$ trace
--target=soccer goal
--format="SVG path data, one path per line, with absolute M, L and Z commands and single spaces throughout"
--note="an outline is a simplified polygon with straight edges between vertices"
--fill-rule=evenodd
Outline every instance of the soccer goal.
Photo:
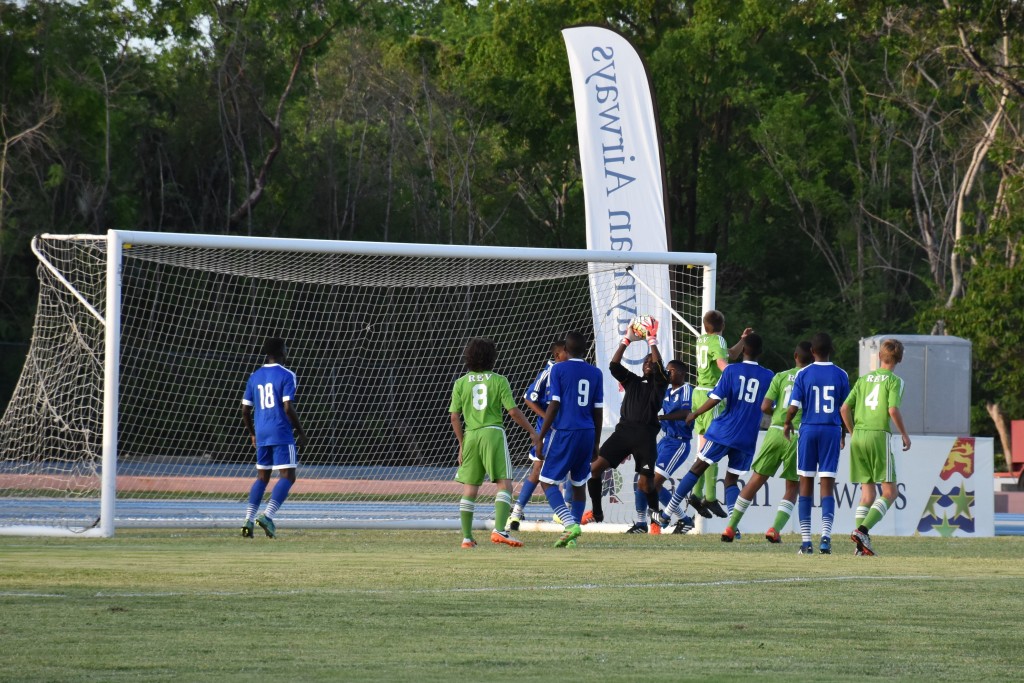
M 640 312 L 662 318 L 662 355 L 690 361 L 703 310 L 714 307 L 715 255 L 695 253 L 651 253 L 375 243 L 112 231 L 105 235 L 41 235 L 33 241 L 41 281 L 33 338 L 23 372 L 0 423 L 0 533 L 113 535 L 115 527 L 188 526 L 237 527 L 254 474 L 254 454 L 239 413 L 246 377 L 264 361 L 258 352 L 266 337 L 279 334 L 289 343 L 289 365 L 298 375 L 296 406 L 311 441 L 299 454 L 298 482 L 276 519 L 289 527 L 346 526 L 458 527 L 458 485 L 453 481 L 458 449 L 447 418 L 452 383 L 463 372 L 462 353 L 469 337 L 487 336 L 500 348 L 496 370 L 508 377 L 518 397 L 546 362 L 552 342 L 574 329 L 591 339 L 591 361 L 606 365 L 628 318 Z M 528 438 L 509 420 L 509 440 L 514 466 L 527 467 Z M 495 492 L 489 483 L 481 489 L 481 504 Z M 639 364 L 639 350 L 627 362 Z

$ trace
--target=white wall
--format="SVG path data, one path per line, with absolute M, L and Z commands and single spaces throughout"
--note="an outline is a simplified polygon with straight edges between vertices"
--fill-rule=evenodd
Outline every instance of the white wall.
M 989 438 L 942 436 L 912 436 L 912 449 L 902 453 L 900 439 L 897 434 L 893 439 L 900 495 L 894 506 L 877 526 L 872 529 L 872 535 L 994 536 L 993 440 Z M 739 525 L 742 532 L 753 540 L 763 540 L 763 534 L 773 523 L 777 506 L 784 491 L 783 480 L 772 478 L 758 494 Z M 837 539 L 846 535 L 854 528 L 854 511 L 860 496 L 859 485 L 849 483 L 849 442 L 840 457 L 839 476 L 836 481 L 836 514 L 832 533 Z M 614 480 L 612 496 L 605 496 L 605 522 L 632 523 L 634 515 L 633 490 L 634 466 L 631 460 L 621 464 Z M 717 518 L 707 520 L 697 517 L 701 522 L 697 529 L 703 533 L 721 534 L 728 520 Z M 812 514 L 812 532 L 816 537 L 820 532 L 820 509 L 817 505 L 819 487 L 815 484 L 815 508 Z M 790 522 L 784 532 L 798 533 L 797 515 L 795 510 Z M 681 478 L 693 463 L 693 452 L 675 475 Z M 719 475 L 718 496 L 724 507 L 723 468 Z

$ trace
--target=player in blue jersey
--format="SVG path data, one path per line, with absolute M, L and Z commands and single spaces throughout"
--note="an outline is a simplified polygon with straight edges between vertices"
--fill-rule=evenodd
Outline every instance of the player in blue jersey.
M 781 543 L 781 535 L 777 529 L 783 529 L 790 518 L 797 501 L 799 478 L 797 474 L 797 442 L 784 437 L 783 429 L 793 383 L 799 370 L 813 362 L 810 341 L 800 341 L 793 353 L 795 367 L 776 374 L 762 405 L 762 412 L 771 417 L 771 423 L 752 466 L 752 473 L 730 513 L 729 522 L 721 537 L 721 541 L 730 542 L 740 537 L 739 522 L 752 503 L 757 492 L 778 472 L 785 483 L 785 491 L 778 507 L 774 523 L 765 533 L 765 539 L 772 543 Z
M 659 496 L 659 503 L 666 508 L 671 501 L 671 491 L 664 487 L 665 483 L 687 459 L 690 453 L 693 427 L 684 420 L 692 409 L 691 402 L 692 386 L 686 382 L 687 370 L 683 362 L 677 359 L 668 362 L 666 366 L 669 382 L 662 404 L 662 414 L 658 416 L 662 435 L 657 444 L 657 454 L 655 467 L 654 486 Z M 694 528 L 693 519 L 683 514 L 679 519 L 673 532 L 675 534 L 687 533 Z M 638 514 L 645 513 L 648 506 L 646 495 L 635 485 L 636 507 Z M 660 527 L 654 524 L 649 531 L 656 534 Z
M 727 506 L 732 507 L 739 495 L 738 478 L 749 470 L 752 463 L 762 416 L 761 407 L 774 375 L 770 370 L 759 365 L 757 361 L 762 352 L 763 344 L 760 335 L 752 332 L 743 337 L 743 361 L 727 366 L 705 402 L 686 417 L 686 422 L 690 424 L 701 415 L 710 411 L 724 401 L 726 410 L 714 419 L 705 434 L 705 442 L 689 472 L 678 483 L 667 510 L 660 512 L 652 512 L 652 522 L 664 527 L 670 523 L 671 516 L 679 513 L 680 505 L 693 488 L 700 476 L 711 464 L 727 460 L 727 470 L 724 480 Z
M 783 435 L 789 440 L 794 430 L 793 420 L 798 410 L 802 413 L 797 451 L 797 472 L 799 476 L 798 516 L 802 541 L 799 554 L 814 554 L 811 538 L 811 512 L 813 504 L 813 487 L 816 474 L 820 480 L 822 528 L 819 550 L 821 554 L 831 554 L 831 532 L 835 509 L 834 484 L 841 450 L 844 446 L 845 435 L 841 419 L 841 407 L 851 390 L 847 373 L 829 360 L 833 351 L 832 339 L 827 333 L 819 332 L 810 340 L 814 363 L 800 370 L 795 378 L 784 425 Z
M 535 379 L 528 387 L 524 395 L 524 403 L 538 416 L 536 420 L 536 429 L 539 433 L 543 426 L 543 418 L 549 402 L 547 395 L 549 377 L 552 367 L 557 363 L 566 359 L 565 344 L 564 340 L 553 344 L 551 348 L 551 357 Z M 531 461 L 531 469 L 523 483 L 517 500 L 514 505 L 508 521 L 507 530 L 512 531 L 518 531 L 524 512 L 525 507 L 531 499 L 538 484 L 542 462 L 535 449 L 531 446 L 528 456 Z M 567 486 L 566 493 L 572 488 Z
M 264 343 L 265 364 L 249 376 L 242 401 L 242 419 L 256 449 L 257 461 L 257 477 L 250 490 L 245 521 L 241 529 L 242 537 L 253 538 L 254 522 L 259 525 L 270 539 L 276 536 L 274 516 L 287 497 L 294 482 L 297 462 L 296 447 L 304 447 L 307 438 L 293 404 L 296 395 L 297 383 L 295 373 L 281 365 L 286 359 L 286 348 L 284 340 L 275 336 Z M 271 471 L 278 471 L 278 480 L 263 513 L 256 514 L 270 480 Z
M 552 434 L 541 450 L 543 462 L 539 478 L 543 490 L 555 515 L 562 521 L 564 533 L 556 543 L 555 547 L 574 547 L 581 532 L 580 522 L 586 505 L 586 484 L 591 475 L 591 460 L 597 457 L 603 420 L 603 372 L 584 360 L 587 340 L 580 333 L 570 332 L 565 337 L 566 360 L 553 366 L 548 381 L 549 401 L 540 435 L 541 440 Z M 573 488 L 571 512 L 558 485 L 568 477 Z

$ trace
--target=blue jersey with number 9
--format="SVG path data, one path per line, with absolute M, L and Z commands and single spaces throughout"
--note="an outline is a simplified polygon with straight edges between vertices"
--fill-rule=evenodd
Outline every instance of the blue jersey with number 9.
M 294 401 L 297 385 L 295 373 L 277 364 L 267 364 L 253 372 L 247 383 L 242 403 L 255 408 L 253 416 L 257 447 L 272 445 L 286 445 L 295 443 L 291 424 L 284 410 L 284 401 Z
M 556 364 L 551 368 L 548 386 L 548 401 L 559 401 L 560 407 L 551 428 L 560 431 L 565 431 L 600 428 L 593 420 L 593 408 L 603 408 L 603 373 L 594 366 L 580 359 L 573 358 Z

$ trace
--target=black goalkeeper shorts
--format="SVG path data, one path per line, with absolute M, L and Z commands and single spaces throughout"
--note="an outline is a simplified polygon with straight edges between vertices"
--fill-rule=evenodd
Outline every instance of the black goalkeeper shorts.
M 642 475 L 653 477 L 657 454 L 657 438 L 660 428 L 656 425 L 646 425 L 620 422 L 613 433 L 600 447 L 599 454 L 605 460 L 614 468 L 619 466 L 627 457 L 632 456 L 636 465 L 636 472 Z

